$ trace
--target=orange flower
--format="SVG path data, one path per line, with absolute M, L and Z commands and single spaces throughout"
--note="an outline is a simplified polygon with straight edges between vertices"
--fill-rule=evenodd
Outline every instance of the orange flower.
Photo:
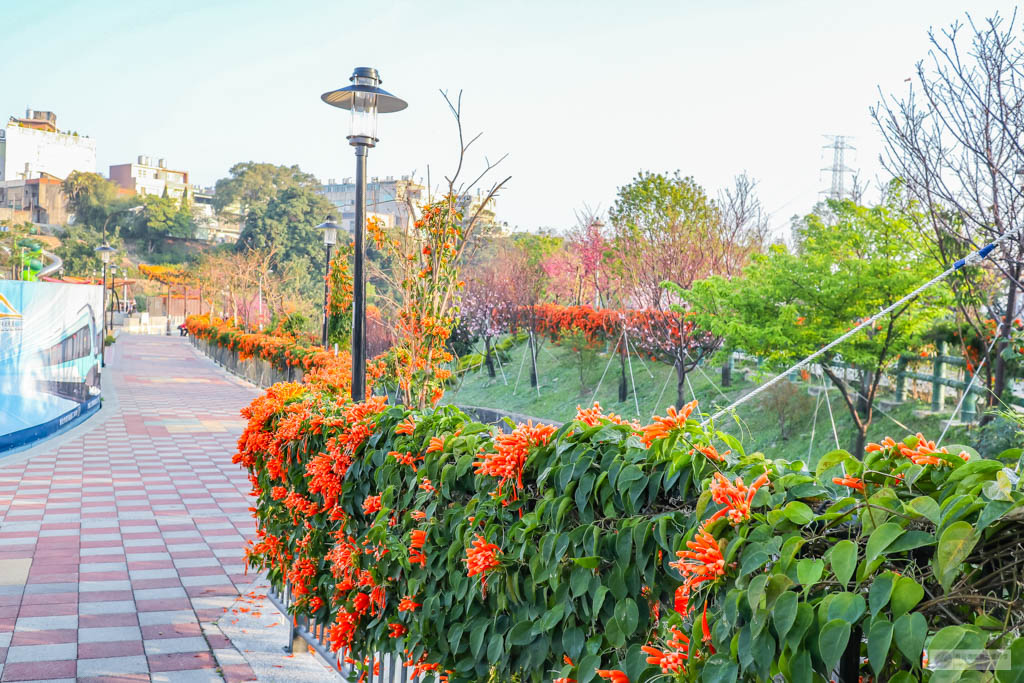
M 737 478 L 733 485 L 721 473 L 715 472 L 711 487 L 713 501 L 726 507 L 722 508 L 704 523 L 705 527 L 723 516 L 728 516 L 730 523 L 734 526 L 750 518 L 750 508 L 752 500 L 758 489 L 769 483 L 767 472 L 759 476 L 749 489 L 743 484 L 742 478 Z
M 497 558 L 498 545 L 487 543 L 481 535 L 477 534 L 471 546 L 466 551 L 467 576 L 471 578 L 477 575 L 481 575 L 481 584 L 485 594 L 486 588 L 486 573 L 501 565 Z
M 704 582 L 714 581 L 725 574 L 725 563 L 719 543 L 701 526 L 694 539 L 686 543 L 689 550 L 677 551 L 678 560 L 668 564 L 683 575 L 683 585 L 676 591 L 675 602 L 677 611 L 684 614 L 688 608 L 688 600 L 691 590 Z
M 590 427 L 596 426 L 602 424 L 607 421 L 617 424 L 627 424 L 620 416 L 613 413 L 605 414 L 598 402 L 594 402 L 592 408 L 583 409 L 578 404 L 575 420 L 579 421 Z
M 596 674 L 601 678 L 609 679 L 614 683 L 630 683 L 630 680 L 626 674 L 620 670 L 605 670 L 597 669 Z
M 416 510 L 410 512 L 410 516 L 414 519 L 418 521 L 423 521 L 426 517 L 426 513 L 423 511 Z
M 655 416 L 653 423 L 641 428 L 643 442 L 648 448 L 656 440 L 669 436 L 672 431 L 684 428 L 687 420 L 697 406 L 697 401 L 693 400 L 678 411 L 673 407 L 667 408 L 667 417 L 661 417 Z
M 364 513 L 368 515 L 378 512 L 382 508 L 380 495 L 373 496 L 367 496 L 363 503 L 363 507 Z
M 415 418 L 411 415 L 403 421 L 396 427 L 395 432 L 397 434 L 404 434 L 409 435 L 413 434 L 415 427 Z
M 861 479 L 853 477 L 837 477 L 832 480 L 834 484 L 848 487 L 861 492 L 865 492 L 865 485 Z
M 515 480 L 511 499 L 518 500 L 518 490 L 522 488 L 522 470 L 531 448 L 541 445 L 545 445 L 556 430 L 553 426 L 540 424 L 534 426 L 531 421 L 524 425 L 520 424 L 511 434 L 500 434 L 495 439 L 496 452 L 484 452 L 478 454 L 478 459 L 474 465 L 476 474 L 499 477 L 497 489 L 500 494 L 506 482 Z
M 429 445 L 427 449 L 426 448 L 426 453 L 437 452 L 443 451 L 444 447 L 444 439 L 437 437 L 431 437 Z
M 661 668 L 662 673 L 669 674 L 681 673 L 685 671 L 683 663 L 687 658 L 687 654 L 679 651 L 670 651 L 666 652 L 650 646 L 644 646 L 640 649 L 648 655 L 645 662 Z
M 413 612 L 422 605 L 413 601 L 412 596 L 404 596 L 401 600 L 398 606 L 398 610 L 401 612 L 406 611 Z

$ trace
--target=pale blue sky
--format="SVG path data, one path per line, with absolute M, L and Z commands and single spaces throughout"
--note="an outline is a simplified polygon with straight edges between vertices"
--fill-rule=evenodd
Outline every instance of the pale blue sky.
M 0 0 L 0 43 L 4 59 L 0 118 L 23 114 L 26 107 L 56 111 L 59 125 L 97 139 L 99 171 L 146 153 L 191 172 L 193 181 L 210 185 L 238 160 L 298 164 L 323 179 L 352 176 L 353 155 L 346 143 L 347 115 L 320 102 L 320 93 L 345 84 L 353 66 L 376 66 L 386 88 L 410 101 L 409 109 L 379 120 L 381 142 L 368 159 L 372 175 L 424 174 L 428 163 L 435 179 L 454 168 L 455 131 L 437 89 L 462 90 L 467 132 L 484 131 L 469 168 L 509 152 L 499 171 L 513 176 L 497 207 L 502 218 L 524 229 L 569 226 L 581 205 L 608 208 L 617 189 L 639 170 L 683 170 L 713 192 L 744 169 L 760 181 L 761 197 L 780 227 L 792 213 L 808 211 L 827 183 L 822 133 L 853 134 L 858 151 L 848 164 L 876 174 L 880 140 L 867 111 L 877 98 L 877 89 L 903 91 L 916 61 L 926 55 L 928 26 L 945 26 L 969 7 L 976 17 L 1014 8 L 1012 2 L 962 0 L 754 1 L 749 0 L 444 2 L 229 0 L 132 0 L 52 0 L 46 3 Z

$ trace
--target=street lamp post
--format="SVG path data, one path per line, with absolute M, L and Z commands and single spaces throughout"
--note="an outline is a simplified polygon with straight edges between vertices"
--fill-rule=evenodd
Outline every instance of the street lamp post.
M 116 295 L 115 286 L 117 266 L 112 264 L 111 269 L 110 294 L 109 311 L 109 320 L 108 329 L 112 332 L 114 324 L 114 300 Z
M 101 309 L 102 335 L 100 346 L 101 346 L 101 367 L 105 367 L 105 349 L 107 333 L 105 309 L 106 309 L 106 280 L 107 266 L 110 261 L 112 254 L 117 250 L 105 243 L 94 250 L 100 255 L 102 263 L 102 284 L 101 289 L 104 300 Z
M 333 215 L 329 215 L 324 222 L 316 227 L 323 232 L 323 241 L 326 248 L 326 260 L 323 314 L 324 316 L 322 330 L 322 345 L 326 351 L 328 345 L 329 311 L 330 281 L 329 283 L 330 271 L 330 264 L 332 252 L 332 248 L 336 243 L 338 230 L 338 226 Z
M 365 304 L 364 235 L 366 216 L 366 161 L 368 150 L 378 142 L 376 127 L 377 114 L 401 111 L 407 107 L 407 103 L 379 87 L 381 80 L 376 69 L 368 67 L 357 67 L 350 78 L 351 85 L 325 93 L 320 97 L 327 104 L 350 111 L 350 129 L 347 138 L 355 149 L 356 159 L 356 190 L 354 232 L 355 261 L 353 291 L 352 362 L 352 397 L 354 401 L 365 401 L 366 378 L 365 373 Z M 324 342 L 326 349 L 326 316 Z

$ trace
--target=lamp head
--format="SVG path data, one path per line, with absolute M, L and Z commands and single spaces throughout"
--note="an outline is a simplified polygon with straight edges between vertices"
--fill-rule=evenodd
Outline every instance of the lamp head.
M 323 231 L 323 241 L 326 246 L 332 246 L 336 244 L 339 227 L 333 214 L 327 216 L 326 220 L 316 228 Z
M 405 101 L 380 88 L 381 79 L 376 69 L 369 67 L 357 67 L 350 78 L 351 85 L 324 93 L 320 98 L 330 105 L 350 111 L 350 128 L 348 138 L 351 145 L 373 147 L 377 141 L 376 120 L 378 113 L 389 113 L 403 110 L 408 106 Z
M 104 264 L 109 264 L 111 257 L 117 250 L 107 244 L 104 244 L 100 246 L 95 248 L 95 252 L 97 252 L 101 259 Z

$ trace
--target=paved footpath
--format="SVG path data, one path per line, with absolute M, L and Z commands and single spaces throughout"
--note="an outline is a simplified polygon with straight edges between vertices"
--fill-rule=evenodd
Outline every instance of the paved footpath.
M 244 575 L 243 542 L 253 534 L 247 477 L 230 459 L 243 423 L 238 411 L 258 393 L 254 387 L 228 376 L 194 350 L 185 339 L 123 335 L 114 347 L 104 371 L 105 407 L 75 430 L 22 453 L 0 457 L 0 675 L 2 681 L 45 680 L 165 681 L 254 680 L 253 664 L 262 679 L 320 679 L 329 673 L 314 662 L 288 658 L 280 651 L 284 636 L 256 663 L 248 649 L 240 651 L 226 635 L 230 616 L 265 608 L 240 606 L 257 604 L 251 583 L 258 577 Z M 279 623 L 285 621 L 270 607 L 265 619 Z M 281 677 L 263 676 L 260 669 L 281 670 Z

